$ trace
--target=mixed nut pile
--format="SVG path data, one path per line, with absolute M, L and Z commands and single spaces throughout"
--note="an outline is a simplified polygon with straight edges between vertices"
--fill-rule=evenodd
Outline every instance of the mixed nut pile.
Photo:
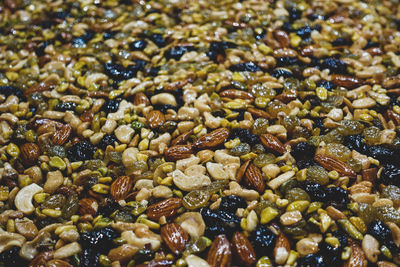
M 2 0 L 0 7 L 0 266 L 130 266 L 191 266 L 301 266 L 391 267 L 400 265 L 400 0 L 309 0 L 244 0 L 165 0 L 155 1 L 131 0 Z

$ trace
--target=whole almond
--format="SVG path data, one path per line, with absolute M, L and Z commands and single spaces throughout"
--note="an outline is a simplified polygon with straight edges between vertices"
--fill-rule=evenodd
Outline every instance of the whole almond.
M 139 92 L 134 95 L 133 103 L 134 105 L 138 105 L 145 104 L 143 105 L 148 106 L 150 105 L 150 101 L 146 95 L 142 92 Z
M 232 255 L 230 244 L 229 241 L 225 235 L 218 235 L 214 240 L 209 250 L 207 258 L 207 262 L 209 263 L 211 267 L 231 267 Z
M 54 145 L 61 145 L 65 144 L 69 137 L 71 133 L 72 128 L 71 125 L 67 124 L 64 124 L 55 132 L 52 138 L 52 141 Z
M 169 223 L 171 224 L 167 224 L 161 228 L 161 236 L 164 241 L 168 247 L 174 254 L 178 255 L 182 253 L 189 239 L 188 235 L 180 225 L 175 223 Z
M 245 172 L 245 183 L 251 188 L 255 190 L 260 193 L 264 192 L 266 186 L 261 172 L 259 168 L 257 167 L 252 163 L 250 163 Z
M 193 146 L 190 144 L 188 145 L 175 145 L 165 150 L 164 155 L 166 160 L 169 161 L 176 161 L 178 160 L 187 158 L 191 156 L 194 152 Z
M 243 233 L 239 232 L 235 232 L 232 238 L 232 250 L 235 256 L 238 260 L 240 262 L 240 266 L 250 267 L 250 266 L 254 265 L 257 259 L 253 247 L 248 239 Z
M 38 145 L 34 143 L 26 143 L 22 145 L 21 145 L 20 149 L 21 153 L 21 156 L 24 162 L 28 164 L 32 164 L 36 162 L 40 155 L 40 150 Z
M 355 77 L 342 75 L 336 74 L 332 74 L 331 76 L 331 80 L 335 85 L 344 87 L 348 89 L 352 89 L 361 86 L 363 83 L 364 82 L 360 79 Z
M 175 215 L 182 206 L 182 199 L 180 198 L 170 198 L 161 201 L 152 205 L 147 208 L 147 215 L 150 219 L 155 220 L 157 220 L 164 216 L 167 218 L 169 218 Z
M 131 190 L 133 183 L 133 179 L 132 179 L 128 176 L 120 176 L 112 183 L 110 189 L 110 193 L 114 200 L 117 201 L 124 199 L 128 195 L 130 190 Z
M 350 166 L 343 162 L 334 158 L 324 155 L 319 154 L 315 155 L 314 160 L 320 164 L 320 165 L 326 169 L 331 171 L 334 170 L 338 172 L 339 174 L 343 176 L 356 177 L 356 173 L 355 172 Z
M 271 134 L 267 134 L 262 134 L 260 137 L 261 142 L 266 148 L 274 151 L 281 154 L 285 153 L 287 151 L 285 147 L 280 141 L 278 138 Z
M 246 161 L 246 162 L 241 165 L 237 173 L 236 177 L 236 181 L 239 183 L 240 183 L 251 161 L 249 160 Z
M 234 89 L 227 89 L 229 90 L 224 90 L 224 91 L 220 93 L 220 97 L 225 97 L 233 99 L 237 98 L 242 99 L 247 99 L 251 100 L 255 98 L 254 97 L 253 94 L 250 93 L 245 91 Z
M 290 245 L 289 241 L 286 236 L 282 233 L 280 233 L 275 244 L 274 250 L 273 253 L 275 260 L 277 264 L 284 264 L 286 261 L 289 255 L 290 249 Z
M 154 129 L 158 128 L 164 124 L 165 122 L 165 118 L 164 114 L 160 111 L 157 110 L 153 110 L 149 112 L 146 117 L 147 123 L 148 124 L 150 128 Z
M 174 139 L 171 142 L 171 146 L 184 144 L 188 141 L 190 137 L 193 133 L 193 130 L 192 130 L 185 132 L 178 136 Z
M 343 265 L 343 267 L 366 267 L 368 262 L 367 260 L 364 252 L 358 243 L 350 239 L 349 240 L 349 244 L 351 248 L 351 253 L 349 258 Z
M 246 110 L 252 115 L 257 118 L 263 118 L 272 119 L 272 116 L 270 114 L 263 110 L 255 108 L 253 108 L 251 107 Z
M 196 148 L 201 150 L 203 149 L 214 148 L 222 144 L 226 141 L 230 134 L 229 129 L 225 128 L 220 128 L 215 130 L 200 137 L 194 144 Z
M 79 210 L 81 215 L 84 215 L 89 214 L 93 216 L 95 216 L 98 210 L 98 204 L 95 198 L 82 198 L 79 203 Z

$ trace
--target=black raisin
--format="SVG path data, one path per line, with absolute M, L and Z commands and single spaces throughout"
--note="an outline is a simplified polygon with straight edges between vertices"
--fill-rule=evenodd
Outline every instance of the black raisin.
M 225 235 L 231 236 L 234 232 L 240 228 L 240 218 L 235 215 L 235 214 L 220 210 L 212 210 L 208 208 L 204 208 L 201 210 L 201 214 L 205 223 L 208 229 L 209 228 L 210 228 L 210 232 L 213 234 L 222 229 L 223 229 Z M 218 230 L 214 232 L 213 233 L 211 228 L 215 226 L 221 226 L 223 227 L 218 227 Z
M 230 42 L 223 41 L 221 42 L 211 42 L 209 49 L 209 50 L 207 53 L 207 55 L 211 60 L 216 61 L 218 55 L 222 55 L 225 56 L 225 49 L 231 48 L 235 48 L 236 46 L 234 43 Z
M 399 158 L 398 159 L 399 155 L 396 155 L 395 151 L 388 147 L 383 145 L 369 146 L 368 151 L 370 156 L 378 160 L 382 163 L 398 162 Z
M 241 72 L 243 71 L 254 72 L 263 70 L 255 63 L 253 62 L 247 62 L 245 63 L 240 63 L 233 65 L 231 65 L 229 69 L 232 71 Z
M 52 13 L 50 17 L 56 19 L 65 20 L 69 15 L 69 13 L 65 11 L 59 11 Z
M 283 31 L 288 32 L 293 32 L 294 30 L 291 23 L 289 22 L 284 22 L 284 23 L 281 28 Z
M 312 31 L 311 27 L 307 25 L 307 26 L 301 28 L 296 31 L 296 34 L 301 37 L 304 38 L 306 38 L 310 36 Z
M 339 207 L 342 207 L 350 203 L 348 191 L 340 187 L 330 187 L 326 189 L 326 193 L 327 197 L 326 199 L 331 205 Z
M 261 32 L 258 32 L 254 31 L 254 36 L 256 40 L 260 40 L 264 38 L 266 34 L 266 30 L 264 29 L 262 29 Z
M 104 33 L 103 38 L 105 40 L 110 39 L 115 37 L 115 35 L 119 32 L 117 31 L 108 31 Z
M 81 36 L 77 37 L 76 37 L 72 39 L 72 46 L 75 47 L 82 47 L 86 46 L 87 42 L 89 42 L 92 38 L 93 40 L 94 35 L 95 35 L 94 31 L 88 30 Z
M 251 241 L 252 241 L 257 254 L 260 256 L 270 254 L 274 248 L 275 246 L 276 236 L 270 229 L 263 225 L 259 225 L 256 229 L 252 234 L 251 237 Z
M 308 193 L 312 201 L 319 201 L 323 202 L 325 201 L 327 197 L 327 193 L 325 189 L 322 185 L 308 181 L 307 181 L 304 186 L 304 190 Z
M 162 113 L 166 113 L 168 109 L 170 109 L 177 110 L 178 108 L 177 106 L 173 106 L 168 104 L 156 104 L 158 105 L 153 105 L 154 109 L 157 110 L 161 111 Z
M 163 47 L 167 45 L 167 39 L 165 38 L 160 34 L 153 34 L 149 36 L 149 39 L 155 43 L 158 47 Z
M 383 184 L 388 185 L 393 185 L 400 186 L 400 168 L 399 168 L 392 164 L 387 164 L 383 166 L 381 174 L 380 179 L 379 181 Z
M 352 43 L 351 39 L 347 38 L 344 38 L 340 37 L 332 41 L 332 46 L 350 46 Z
M 50 43 L 49 41 L 44 41 L 44 42 L 37 46 L 34 51 L 35 51 L 36 55 L 39 57 L 43 56 L 45 53 L 45 51 L 44 51 L 47 46 L 51 44 Z
M 172 59 L 179 60 L 183 55 L 184 54 L 189 51 L 193 51 L 195 47 L 191 46 L 175 46 L 165 52 L 164 54 L 167 60 L 170 59 Z
M 101 149 L 105 150 L 108 145 L 114 146 L 114 143 L 117 142 L 117 139 L 115 135 L 113 134 L 108 134 L 104 136 L 103 137 L 98 145 Z
M 341 251 L 339 247 L 334 247 L 324 242 L 321 242 L 319 246 L 318 256 L 319 255 L 321 255 L 323 258 L 323 262 L 330 262 L 330 264 L 335 265 L 340 265 L 342 264 L 341 255 Z
M 144 249 L 141 249 L 136 253 L 134 257 L 135 261 L 135 263 L 142 263 L 146 261 L 149 261 L 154 258 L 154 251 L 150 250 L 152 249 L 142 248 Z
M 232 130 L 230 136 L 231 139 L 239 138 L 241 142 L 243 142 L 251 144 L 255 144 L 260 142 L 260 140 L 258 136 L 254 134 L 249 130 L 245 128 L 236 128 Z
M 323 87 L 327 89 L 329 91 L 336 89 L 337 86 L 333 83 L 329 81 L 322 80 L 322 82 L 321 80 L 318 84 L 319 87 Z
M 106 100 L 106 101 L 101 108 L 101 110 L 107 113 L 113 113 L 117 111 L 120 103 L 118 100 L 112 99 L 108 99 L 110 100 Z
M 68 159 L 72 162 L 79 161 L 89 160 L 93 159 L 94 154 L 96 150 L 94 146 L 90 143 L 86 141 L 85 141 L 74 144 L 67 151 L 67 155 Z
M 13 95 L 17 96 L 19 100 L 26 100 L 26 99 L 23 93 L 18 87 L 9 85 L 3 85 L 5 86 L 0 86 L 0 94 L 2 94 L 6 96 L 7 97 L 11 95 Z
M 130 50 L 135 51 L 142 51 L 147 47 L 148 43 L 146 40 L 139 40 L 135 41 L 129 44 L 129 46 Z
M 366 232 L 373 236 L 382 244 L 383 244 L 391 250 L 397 253 L 400 249 L 394 244 L 392 233 L 389 227 L 385 223 L 380 220 L 373 220 L 369 225 Z
M 27 266 L 27 262 L 19 256 L 20 247 L 13 247 L 9 249 L 0 253 L 0 263 L 3 263 L 5 267 L 6 266 Z
M 105 71 L 110 77 L 118 81 L 125 80 L 135 77 L 137 73 L 139 70 L 143 70 L 146 64 L 146 62 L 142 60 L 137 60 L 135 61 L 136 65 L 131 65 L 125 68 L 125 67 L 116 63 L 107 63 L 104 65 Z
M 342 60 L 333 58 L 328 58 L 324 60 L 323 60 L 321 64 L 321 67 L 324 69 L 329 69 L 331 73 L 341 74 L 345 74 L 347 71 L 346 65 Z
M 101 253 L 95 249 L 86 247 L 84 247 L 80 259 L 80 266 L 85 267 L 94 267 L 98 266 L 99 260 Z
M 76 103 L 72 102 L 62 102 L 58 104 L 55 108 L 55 110 L 64 112 L 67 111 L 71 111 L 75 110 L 75 109 L 77 105 Z
M 296 20 L 301 18 L 302 14 L 302 11 L 294 7 L 290 9 L 289 10 L 289 19 L 292 21 Z
M 301 160 L 310 159 L 314 157 L 315 151 L 316 150 L 315 146 L 313 146 L 306 142 L 303 141 L 298 143 L 292 148 L 291 155 L 297 160 Z
M 238 196 L 234 195 L 230 195 L 230 196 L 223 197 L 220 204 L 219 209 L 227 212 L 234 213 L 235 213 L 238 208 L 246 208 L 247 206 L 246 201 L 242 198 Z
M 101 249 L 101 250 L 106 248 L 103 247 L 109 247 L 112 243 L 111 241 L 119 236 L 118 232 L 112 228 L 107 227 L 100 229 L 85 233 L 81 236 L 81 242 L 87 246 L 89 247 L 93 247 Z
M 296 58 L 290 57 L 278 57 L 280 58 L 276 58 L 276 65 L 277 67 L 281 67 L 297 65 L 301 65 L 300 61 Z
M 103 205 L 99 205 L 98 214 L 102 215 L 104 217 L 108 217 L 114 212 L 120 208 L 119 204 L 109 199 L 107 199 L 108 201 Z
M 271 75 L 276 78 L 278 78 L 282 76 L 285 78 L 289 78 L 293 77 L 293 73 L 290 70 L 282 68 L 278 68 L 274 69 Z
M 310 254 L 302 258 L 298 259 L 297 264 L 298 267 L 323 267 L 328 266 L 324 263 L 324 259 L 321 255 L 315 254 Z
M 345 135 L 343 144 L 352 150 L 355 150 L 363 154 L 365 154 L 367 151 L 367 145 L 364 140 L 364 137 L 360 134 L 357 135 L 352 135 L 346 136 Z
M 305 160 L 297 160 L 296 163 L 299 169 L 302 169 L 317 165 L 319 165 L 312 159 L 309 159 Z

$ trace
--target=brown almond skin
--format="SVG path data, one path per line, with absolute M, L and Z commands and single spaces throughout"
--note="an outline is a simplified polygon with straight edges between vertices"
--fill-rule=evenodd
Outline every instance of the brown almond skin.
M 263 118 L 272 119 L 272 116 L 267 112 L 263 110 L 251 107 L 246 110 L 252 115 L 258 118 Z
M 178 160 L 187 158 L 191 156 L 194 152 L 193 146 L 190 144 L 188 145 L 178 145 L 172 146 L 165 150 L 164 155 L 165 159 L 168 161 L 176 161 Z
M 150 128 L 154 129 L 158 128 L 164 124 L 165 122 L 165 118 L 164 114 L 157 110 L 151 110 L 146 117 L 147 123 L 148 124 Z
M 23 160 L 26 164 L 32 164 L 39 158 L 40 154 L 40 150 L 38 145 L 34 143 L 26 143 L 22 145 L 21 145 L 20 149 L 21 153 L 21 156 Z
M 182 199 L 178 198 L 170 198 L 161 201 L 152 205 L 147 208 L 147 215 L 150 219 L 155 220 L 157 220 L 164 216 L 167 218 L 169 218 L 177 214 L 178 210 L 178 209 L 182 207 Z
M 286 152 L 286 150 L 285 146 L 281 143 L 279 139 L 273 135 L 268 133 L 266 134 L 262 134 L 260 137 L 261 142 L 266 148 L 274 151 L 278 153 L 282 154 Z
M 357 176 L 356 175 L 355 171 L 350 168 L 347 164 L 341 161 L 331 157 L 324 155 L 315 155 L 314 160 L 320 164 L 320 165 L 326 169 L 331 171 L 333 170 L 337 171 L 340 175 L 344 176 L 348 176 L 353 178 Z
M 230 132 L 229 129 L 225 128 L 220 128 L 215 130 L 200 137 L 194 144 L 195 147 L 200 150 L 205 149 L 214 148 L 222 144 L 226 141 L 229 136 Z
M 173 223 L 169 223 L 171 224 L 167 224 L 161 228 L 161 236 L 163 240 L 171 251 L 175 254 L 178 255 L 182 253 L 189 239 L 188 235 L 179 224 Z
M 364 252 L 358 243 L 350 239 L 349 240 L 349 244 L 351 248 L 351 252 L 350 257 L 343 265 L 343 267 L 366 267 L 368 262 L 367 260 Z
M 331 80 L 335 85 L 345 87 L 351 89 L 353 89 L 362 85 L 363 83 L 363 81 L 362 80 L 355 77 L 342 75 L 336 74 L 332 74 L 331 76 Z
M 207 262 L 212 266 L 210 267 L 229 267 L 231 266 L 232 258 L 232 254 L 230 245 L 229 241 L 225 235 L 218 235 L 214 240 L 209 250 L 207 258 Z
M 139 105 L 144 104 L 145 106 L 149 106 L 150 105 L 150 101 L 146 95 L 142 92 L 137 92 L 139 93 L 136 93 L 133 100 L 133 104 L 135 105 Z
M 191 130 L 181 134 L 171 141 L 171 146 L 177 145 L 181 145 L 186 143 L 189 139 L 192 134 L 193 134 L 193 130 Z
M 257 260 L 255 252 L 250 242 L 246 236 L 243 233 L 239 232 L 235 232 L 232 238 L 232 250 L 235 256 L 238 260 L 240 262 L 240 266 L 250 267 L 251 266 L 255 264 Z
M 225 97 L 233 99 L 238 98 L 243 99 L 247 99 L 251 100 L 255 98 L 254 97 L 253 94 L 250 93 L 245 91 L 234 89 L 227 89 L 229 90 L 224 90 L 224 91 L 220 93 L 220 97 Z
M 112 183 L 110 189 L 110 193 L 114 200 L 117 201 L 121 200 L 126 198 L 126 197 L 129 193 L 132 187 L 133 183 L 133 179 L 132 179 L 128 176 L 120 176 Z
M 69 137 L 71 133 L 72 129 L 71 125 L 67 124 L 64 124 L 59 130 L 55 132 L 53 136 L 52 141 L 54 145 L 61 145 L 65 144 Z
M 250 163 L 245 172 L 245 183 L 251 188 L 255 190 L 260 193 L 264 192 L 266 186 L 261 172 L 259 168 L 257 167 L 252 163 Z
M 69 263 L 63 260 L 59 259 L 54 259 L 48 262 L 47 263 L 46 267 L 71 267 L 73 266 Z
M 82 198 L 79 203 L 79 210 L 81 215 L 84 215 L 89 214 L 93 216 L 95 216 L 98 210 L 98 204 L 95 198 Z
M 246 161 L 246 162 L 241 165 L 237 173 L 236 177 L 236 181 L 239 183 L 240 183 L 251 161 L 249 160 Z
M 290 244 L 288 238 L 282 233 L 280 233 L 276 241 L 275 246 L 273 253 L 273 254 L 275 258 L 279 248 L 284 248 L 289 254 L 290 250 Z
M 47 251 L 39 253 L 29 264 L 28 267 L 32 267 L 45 266 L 46 262 L 47 262 L 53 258 L 54 252 L 52 251 Z

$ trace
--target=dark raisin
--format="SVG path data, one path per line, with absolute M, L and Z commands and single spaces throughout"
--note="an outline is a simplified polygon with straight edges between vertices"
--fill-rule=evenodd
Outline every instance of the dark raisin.
M 315 24 L 313 28 L 313 30 L 315 30 L 319 32 L 323 29 L 322 28 L 321 24 Z M 322 18 L 320 19 L 323 20 L 324 20 L 322 15 L 316 15 Z
M 277 67 L 281 67 L 297 65 L 301 65 L 299 60 L 297 58 L 287 57 L 278 57 L 280 58 L 276 58 L 276 65 Z
M 233 65 L 231 65 L 229 69 L 232 71 L 241 72 L 243 71 L 254 72 L 263 70 L 255 63 L 253 62 L 247 62 L 245 63 L 240 63 Z
M 136 41 L 135 41 L 129 44 L 129 46 L 130 50 L 135 51 L 142 51 L 147 47 L 148 43 L 147 41 L 143 40 L 138 40 Z
M 86 141 L 85 141 L 74 144 L 67 151 L 67 155 L 68 159 L 72 162 L 79 161 L 89 160 L 93 159 L 94 154 L 96 150 L 94 146 L 90 143 Z
M 105 40 L 114 38 L 115 36 L 118 32 L 119 31 L 108 31 L 104 33 L 103 38 Z
M 254 36 L 256 40 L 260 40 L 264 38 L 266 34 L 266 30 L 265 29 L 261 29 L 261 31 L 259 32 L 254 31 Z
M 392 164 L 387 164 L 383 166 L 379 181 L 383 184 L 388 185 L 393 185 L 400 186 L 400 168 L 399 168 Z
M 309 143 L 303 141 L 298 143 L 292 148 L 291 155 L 297 160 L 304 160 L 311 159 L 314 157 L 315 151 L 316 150 L 315 146 L 309 144 Z
M 0 253 L 0 263 L 3 263 L 5 267 L 6 266 L 27 266 L 27 262 L 19 256 L 20 247 L 13 247 L 9 249 Z
M 380 220 L 373 220 L 369 225 L 366 232 L 373 236 L 382 244 L 383 244 L 391 250 L 397 253 L 399 249 L 394 242 L 393 239 L 392 233 L 390 229 L 385 223 Z
M 175 46 L 165 52 L 164 54 L 167 60 L 172 59 L 179 60 L 183 55 L 184 54 L 189 51 L 193 51 L 195 47 L 191 46 Z
M 220 210 L 232 213 L 235 213 L 238 208 L 246 208 L 247 206 L 246 201 L 242 198 L 238 196 L 234 195 L 230 195 L 222 198 L 219 208 Z
M 259 256 L 266 255 L 271 253 L 275 246 L 276 236 L 270 229 L 263 225 L 259 225 L 254 232 L 252 232 L 251 238 L 250 238 L 253 243 L 256 252 Z
M 346 65 L 342 60 L 333 58 L 326 58 L 328 59 L 323 60 L 321 64 L 321 67 L 324 69 L 329 69 L 331 73 L 341 74 L 345 74 L 347 72 Z
M 232 130 L 230 136 L 231 139 L 239 138 L 241 142 L 243 142 L 251 144 L 255 144 L 260 142 L 259 137 L 251 132 L 251 131 L 245 128 L 236 128 Z
M 339 240 L 340 246 L 342 248 L 346 247 L 348 244 L 348 239 L 347 234 L 343 232 L 340 230 L 335 230 L 337 231 L 333 231 L 332 234 L 335 237 Z
M 289 19 L 292 21 L 296 20 L 301 18 L 302 14 L 302 11 L 294 7 L 290 9 L 289 10 Z
M 78 266 L 87 267 L 94 267 L 98 266 L 99 260 L 101 253 L 95 249 L 88 247 L 84 247 L 80 259 L 80 265 Z
M 221 234 L 227 234 L 225 235 L 231 236 L 234 232 L 240 228 L 240 218 L 235 215 L 235 214 L 220 210 L 212 210 L 208 208 L 204 208 L 201 210 L 201 214 L 205 223 L 207 227 L 205 228 L 209 228 L 209 234 L 210 232 L 214 238 L 214 234 L 223 229 L 224 232 Z M 218 227 L 217 231 L 213 231 L 212 227 L 217 228 L 213 226 L 221 226 L 223 227 Z
M 321 255 L 315 254 L 310 254 L 306 256 L 298 259 L 297 264 L 298 267 L 323 267 L 328 266 L 324 263 L 324 259 Z
M 144 249 L 141 249 L 136 253 L 134 257 L 136 265 L 138 263 L 142 263 L 146 261 L 148 261 L 154 258 L 154 251 L 150 250 L 152 249 L 142 248 Z
M 166 113 L 168 109 L 177 110 L 178 107 L 167 104 L 160 104 L 156 105 L 153 105 L 153 108 L 156 110 L 158 110 L 162 112 L 162 113 Z
M 342 207 L 350 203 L 348 191 L 340 187 L 330 187 L 326 189 L 326 196 L 327 194 L 326 200 L 329 201 L 330 204 L 337 207 Z
M 5 95 L 3 96 L 9 97 L 10 95 L 14 95 L 18 97 L 19 100 L 21 100 L 25 101 L 26 99 L 23 93 L 18 87 L 9 85 L 3 85 L 5 86 L 0 86 L 0 94 Z
M 62 102 L 57 105 L 56 104 L 55 110 L 64 112 L 67 111 L 71 111 L 75 110 L 75 109 L 77 105 L 76 103 L 72 102 Z
M 299 169 L 302 169 L 317 165 L 317 163 L 312 159 L 308 159 L 306 160 L 300 160 L 296 161 L 296 163 Z
M 336 89 L 337 86 L 333 83 L 329 81 L 327 81 L 323 80 L 319 82 L 318 85 L 319 87 L 323 87 L 330 91 Z
M 65 11 L 58 11 L 53 13 L 49 16 L 52 18 L 56 19 L 65 20 L 69 15 L 69 13 Z
M 288 32 L 293 32 L 294 30 L 291 23 L 289 22 L 284 22 L 284 23 L 281 28 L 283 31 Z
M 325 189 L 322 185 L 308 181 L 305 184 L 303 189 L 307 192 L 310 197 L 312 201 L 319 201 L 323 202 L 325 201 L 327 197 L 327 193 Z
M 351 46 L 352 44 L 352 43 L 351 39 L 347 38 L 344 38 L 340 37 L 332 41 L 332 46 Z
M 282 76 L 285 78 L 289 78 L 293 77 L 293 73 L 290 70 L 282 68 L 278 68 L 274 69 L 271 75 L 276 78 L 278 78 Z
M 399 158 L 399 155 L 396 155 L 395 151 L 388 147 L 384 145 L 369 146 L 368 151 L 370 156 L 378 160 L 382 163 L 398 162 Z
M 107 199 L 108 201 L 103 205 L 99 205 L 98 214 L 102 215 L 104 217 L 108 217 L 114 212 L 120 208 L 119 204 L 111 200 Z
M 117 139 L 115 135 L 114 134 L 104 135 L 103 137 L 98 145 L 98 147 L 104 150 L 105 150 L 108 145 L 114 146 L 114 143 L 117 142 Z
M 368 40 L 368 41 L 365 47 L 363 48 L 366 49 L 374 47 L 379 47 L 380 45 L 379 43 L 375 42 L 371 41 L 373 40 Z
M 112 99 L 108 99 L 110 100 L 106 100 L 106 101 L 101 108 L 101 110 L 107 113 L 113 113 L 117 111 L 120 103 L 118 100 Z
M 341 255 L 341 249 L 338 247 L 334 247 L 324 242 L 321 242 L 319 246 L 318 256 L 319 255 L 321 255 L 323 258 L 323 262 L 330 262 L 330 264 L 335 265 L 340 265 L 342 264 Z
M 155 43 L 158 47 L 163 47 L 167 45 L 167 39 L 165 38 L 160 34 L 153 34 L 149 36 L 149 39 Z
M 87 42 L 89 42 L 94 37 L 95 33 L 93 31 L 89 30 L 87 30 L 82 36 L 76 37 L 72 39 L 72 46 L 75 47 L 82 47 L 86 46 Z
M 143 70 L 146 64 L 146 62 L 142 60 L 137 60 L 135 61 L 136 65 L 131 65 L 125 68 L 125 67 L 116 63 L 106 63 L 104 66 L 106 74 L 107 74 L 112 78 L 118 81 L 125 80 L 135 77 L 137 73 L 139 70 Z
M 149 76 L 153 76 L 151 77 L 157 76 L 159 71 L 160 71 L 161 68 L 159 67 L 152 67 L 145 73 Z
M 112 228 L 107 227 L 100 229 L 85 233 L 81 236 L 81 242 L 85 245 L 89 247 L 94 247 L 103 250 L 105 246 L 107 248 L 113 243 L 109 241 L 111 241 L 119 236 L 118 232 Z
M 220 55 L 225 56 L 225 49 L 231 48 L 235 48 L 236 46 L 234 43 L 230 42 L 223 41 L 221 42 L 211 42 L 209 49 L 209 50 L 207 53 L 207 55 L 211 60 L 216 61 L 219 54 Z
M 301 37 L 304 38 L 306 38 L 310 36 L 312 31 L 311 27 L 307 25 L 307 26 L 301 28 L 296 31 L 296 34 Z
M 34 51 L 35 51 L 36 55 L 39 57 L 43 56 L 45 53 L 45 51 L 44 51 L 47 46 L 51 44 L 50 43 L 49 41 L 44 41 L 44 42 L 37 46 Z
M 344 137 L 344 141 L 343 144 L 352 150 L 355 150 L 363 154 L 365 154 L 367 151 L 367 145 L 364 140 L 364 137 L 360 134 L 356 135 L 349 135 Z

